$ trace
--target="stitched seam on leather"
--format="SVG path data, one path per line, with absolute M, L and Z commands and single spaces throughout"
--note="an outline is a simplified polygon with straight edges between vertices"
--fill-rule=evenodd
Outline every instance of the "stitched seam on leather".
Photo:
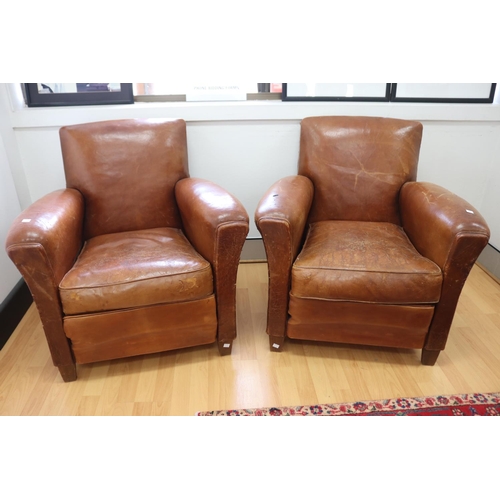
M 106 313 L 120 313 L 125 311 L 157 306 L 164 305 L 182 304 L 197 301 L 204 300 L 214 295 L 213 290 L 209 294 L 201 296 L 194 297 L 187 300 L 162 300 L 160 301 L 131 304 L 122 309 L 118 306 L 103 309 L 101 308 L 96 310 L 94 309 L 83 308 L 82 310 L 67 309 L 71 312 L 64 311 L 65 317 L 74 317 L 93 316 Z
M 167 279 L 179 277 L 179 276 L 192 274 L 204 271 L 208 269 L 211 270 L 210 264 L 209 264 L 198 270 L 189 271 L 181 272 L 173 274 L 165 275 L 161 275 L 152 277 L 136 279 L 129 281 L 116 282 L 100 284 L 84 286 L 77 286 L 67 287 L 59 286 L 59 290 L 76 290 L 83 289 L 81 290 L 96 288 L 102 288 L 107 287 L 127 285 L 160 279 Z
M 211 297 L 215 297 L 215 293 L 211 292 L 210 294 L 200 298 L 196 298 L 184 301 L 168 302 L 163 302 L 152 304 L 147 304 L 136 306 L 131 306 L 121 309 L 116 309 L 95 311 L 83 312 L 71 315 L 65 316 L 64 321 L 68 320 L 71 321 L 71 318 L 78 318 L 83 319 L 86 317 L 93 317 L 102 315 L 115 314 L 120 314 L 126 312 L 134 311 L 140 309 L 151 308 L 164 305 L 167 306 L 171 304 L 187 304 L 194 303 L 200 301 L 205 301 Z
M 339 299 L 303 296 L 294 295 L 291 291 L 290 296 L 300 300 L 304 299 L 307 300 L 319 301 L 332 302 L 339 302 L 356 304 L 361 303 L 365 304 L 382 305 L 403 305 L 410 306 L 418 304 L 419 305 L 427 305 L 430 307 L 434 307 L 435 304 L 439 303 L 439 298 L 436 302 L 423 301 L 401 302 L 392 301 L 388 302 L 383 301 L 379 302 L 363 300 L 351 299 Z
M 395 271 L 372 270 L 356 269 L 346 269 L 330 267 L 316 267 L 300 266 L 293 264 L 293 271 L 299 272 L 303 270 L 310 269 L 320 271 L 336 271 L 346 273 L 370 273 L 388 275 L 386 274 L 403 275 L 413 275 L 436 276 L 442 276 L 442 272 L 432 271 L 434 272 L 419 271 L 411 272 L 403 271 L 399 272 Z

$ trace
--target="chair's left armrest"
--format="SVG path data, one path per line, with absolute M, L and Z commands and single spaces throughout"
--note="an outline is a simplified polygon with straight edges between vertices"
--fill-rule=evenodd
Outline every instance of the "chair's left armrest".
M 403 228 L 415 247 L 421 254 L 434 262 L 441 268 L 443 275 L 441 298 L 436 308 L 425 347 L 429 350 L 443 350 L 446 342 L 461 291 L 471 269 L 477 258 L 488 242 L 490 233 L 487 223 L 474 207 L 460 197 L 437 185 L 425 182 L 408 182 L 402 188 L 400 194 L 400 205 Z
M 176 183 L 175 194 L 186 236 L 198 252 L 211 263 L 214 275 L 218 317 L 218 338 L 219 344 L 232 340 L 236 335 L 236 282 L 238 266 L 242 248 L 249 230 L 249 217 L 243 205 L 233 196 L 221 187 L 209 181 L 193 178 L 185 178 Z
M 82 247 L 83 223 L 85 206 L 82 194 L 74 189 L 62 189 L 48 194 L 35 202 L 21 213 L 12 223 L 6 241 L 6 251 L 22 275 L 32 294 L 38 309 L 54 364 L 58 366 L 65 381 L 75 380 L 76 375 L 72 354 L 63 327 L 63 317 L 58 286 L 60 281 L 73 265 Z
M 82 246 L 84 203 L 81 193 L 74 189 L 61 189 L 48 194 L 36 201 L 21 213 L 12 223 L 6 241 L 6 250 L 13 262 L 19 267 L 33 268 L 32 262 L 36 262 L 35 256 L 39 253 L 43 254 L 49 268 L 51 282 L 57 287 L 61 279 L 73 264 Z

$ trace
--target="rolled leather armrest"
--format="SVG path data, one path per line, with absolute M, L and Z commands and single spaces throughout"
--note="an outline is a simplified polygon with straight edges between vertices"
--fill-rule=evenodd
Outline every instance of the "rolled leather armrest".
M 21 273 L 32 294 L 42 322 L 54 365 L 61 367 L 69 367 L 74 365 L 72 355 L 64 331 L 58 286 L 62 278 L 72 266 L 82 246 L 84 203 L 81 193 L 73 189 L 62 189 L 49 194 L 34 203 L 20 214 L 13 222 L 7 236 L 6 249 L 9 256 Z M 66 380 L 73 380 L 72 376 Z
M 284 178 L 276 182 L 264 195 L 258 205 L 255 215 L 255 222 L 264 239 L 265 244 L 267 239 L 269 244 L 265 247 L 272 253 L 278 233 L 272 229 L 281 226 L 287 229 L 284 232 L 291 255 L 292 260 L 297 256 L 302 239 L 313 197 L 314 190 L 312 182 L 306 177 L 298 175 Z M 280 230 L 279 234 L 284 233 Z
M 16 265 L 16 258 L 21 251 L 29 255 L 30 249 L 38 248 L 44 253 L 52 271 L 54 282 L 57 285 L 73 264 L 82 246 L 82 236 L 84 205 L 83 198 L 79 191 L 72 189 L 63 189 L 51 193 L 38 200 L 25 210 L 14 220 L 9 231 L 6 242 L 7 252 Z
M 233 196 L 221 187 L 209 181 L 193 178 L 186 178 L 177 182 L 175 189 L 176 200 L 179 208 L 184 229 L 186 236 L 197 251 L 211 263 L 214 275 L 218 322 L 218 337 L 219 347 L 229 345 L 236 335 L 236 282 L 238 266 L 242 248 L 249 230 L 249 220 L 248 215 L 242 204 Z
M 460 197 L 441 187 L 427 182 L 408 182 L 402 187 L 400 195 L 400 205 L 403 228 L 415 247 L 420 253 L 434 262 L 444 270 L 452 258 L 460 239 L 468 241 L 469 257 L 475 260 L 489 240 L 490 232 L 487 224 L 484 219 L 474 207 Z
M 269 280 L 267 332 L 272 339 L 284 339 L 287 317 L 291 267 L 300 250 L 311 205 L 313 200 L 314 188 L 312 182 L 305 176 L 296 175 L 284 178 L 275 183 L 264 195 L 258 205 L 255 215 L 255 222 L 262 236 L 267 256 Z M 276 345 L 282 346 L 279 340 Z
M 186 178 L 177 182 L 175 189 L 176 200 L 179 208 L 186 235 L 198 252 L 213 265 L 223 256 L 218 251 L 221 243 L 219 239 L 221 230 L 226 227 L 232 227 L 241 236 L 244 232 L 242 245 L 248 232 L 249 226 L 248 214 L 240 202 L 223 188 L 209 181 L 193 178 Z
M 471 268 L 489 240 L 490 232 L 485 221 L 475 208 L 458 196 L 441 187 L 425 182 L 409 182 L 404 185 L 400 194 L 400 204 L 403 228 L 415 247 L 421 254 L 434 262 L 442 269 L 443 281 L 440 300 L 436 306 L 423 351 L 438 351 L 444 349 L 461 292 Z

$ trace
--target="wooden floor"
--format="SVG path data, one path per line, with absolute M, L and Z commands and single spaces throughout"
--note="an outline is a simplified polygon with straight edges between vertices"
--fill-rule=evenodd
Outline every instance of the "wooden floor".
M 474 265 L 461 297 L 447 346 L 434 367 L 421 366 L 420 351 L 287 341 L 283 353 L 270 353 L 265 332 L 267 294 L 267 266 L 263 263 L 240 264 L 237 296 L 238 318 L 238 334 L 231 356 L 220 357 L 215 345 L 107 362 L 77 366 L 78 380 L 65 384 L 51 361 L 37 311 L 31 307 L 8 342 L 0 352 L 0 415 L 194 415 L 196 411 L 343 402 L 385 398 L 427 396 L 444 394 L 500 391 L 500 285 L 478 267 Z

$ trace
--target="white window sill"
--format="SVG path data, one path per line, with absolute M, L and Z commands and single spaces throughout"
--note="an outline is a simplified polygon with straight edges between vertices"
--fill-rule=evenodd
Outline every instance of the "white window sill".
M 416 103 L 364 102 L 286 102 L 269 100 L 265 101 L 213 102 L 138 102 L 128 105 L 75 106 L 61 107 L 23 108 L 12 111 L 11 120 L 14 129 L 45 127 L 56 127 L 93 121 L 126 118 L 181 118 L 189 122 L 248 121 L 298 121 L 307 116 L 326 115 L 350 115 L 379 116 L 422 121 L 500 121 L 500 104 L 450 104 Z

